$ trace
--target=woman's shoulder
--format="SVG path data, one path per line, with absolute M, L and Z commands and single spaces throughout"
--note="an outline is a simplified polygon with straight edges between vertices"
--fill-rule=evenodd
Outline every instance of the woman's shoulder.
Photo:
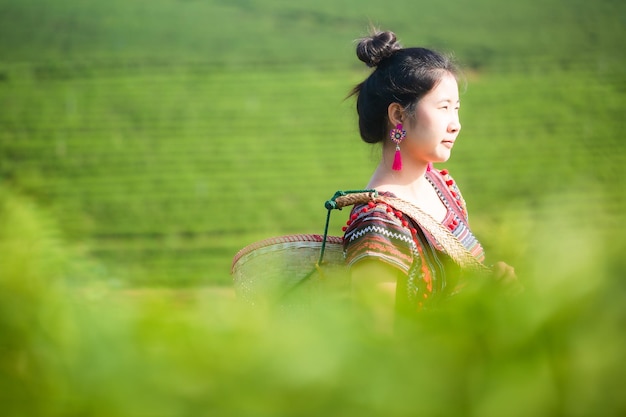
M 364 259 L 376 259 L 398 268 L 404 273 L 408 273 L 414 258 L 415 244 L 402 213 L 394 209 L 383 202 L 371 202 L 354 206 L 344 229 L 344 247 L 347 265 L 352 265 Z M 393 193 L 379 193 L 382 195 L 393 196 Z
M 348 220 L 343 229 L 346 234 L 355 229 L 371 226 L 393 229 L 400 229 L 404 227 L 403 222 L 402 213 L 395 210 L 387 204 L 381 201 L 372 201 L 365 204 L 360 204 L 353 206 Z M 379 192 L 380 195 L 388 197 L 395 197 L 395 194 L 388 192 Z
M 344 244 L 348 245 L 353 242 L 365 239 L 378 239 L 410 245 L 412 244 L 413 240 L 409 224 L 404 214 L 382 201 L 378 201 L 365 204 L 355 205 L 352 210 L 346 224 L 343 228 L 344 234 Z M 392 192 L 380 192 L 379 195 L 390 197 L 396 197 Z

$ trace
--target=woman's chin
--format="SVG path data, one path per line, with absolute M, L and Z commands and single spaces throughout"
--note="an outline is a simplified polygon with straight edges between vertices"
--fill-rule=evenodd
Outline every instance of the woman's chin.
M 450 159 L 451 155 L 449 152 L 446 154 L 440 154 L 433 158 L 432 163 L 442 163 L 446 162 Z

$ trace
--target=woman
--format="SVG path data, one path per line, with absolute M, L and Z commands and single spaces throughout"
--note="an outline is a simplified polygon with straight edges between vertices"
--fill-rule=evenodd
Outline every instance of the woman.
M 461 128 L 458 114 L 460 104 L 456 68 L 450 59 L 434 51 L 422 48 L 402 48 L 392 32 L 377 32 L 371 36 L 360 41 L 357 47 L 357 57 L 374 70 L 365 81 L 355 87 L 360 133 L 363 140 L 369 143 L 382 143 L 382 158 L 367 187 L 378 191 L 381 196 L 395 197 L 414 204 L 447 228 L 478 261 L 484 260 L 483 248 L 469 229 L 466 205 L 456 184 L 447 170 L 432 169 L 432 163 L 447 162 Z M 394 309 L 416 310 L 454 292 L 460 285 L 462 272 L 428 231 L 412 218 L 384 203 L 354 206 L 343 237 L 347 263 L 350 267 L 354 296 L 386 327 L 394 315 Z M 495 278 L 508 282 L 515 281 L 514 269 L 502 262 L 493 267 Z

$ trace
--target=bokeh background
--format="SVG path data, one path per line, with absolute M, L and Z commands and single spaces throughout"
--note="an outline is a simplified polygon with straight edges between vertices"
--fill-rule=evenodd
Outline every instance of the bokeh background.
M 626 146 L 624 140 L 626 3 L 617 0 L 427 1 L 281 0 L 0 0 L 0 342 L 0 394 L 8 415 L 415 415 L 618 415 L 625 409 L 616 387 L 624 386 L 624 231 Z M 363 188 L 378 161 L 379 151 L 359 141 L 351 88 L 369 73 L 354 53 L 355 42 L 371 25 L 395 31 L 404 46 L 427 46 L 454 55 L 464 71 L 461 117 L 463 129 L 447 167 L 464 191 L 474 230 L 487 249 L 489 261 L 507 260 L 528 284 L 527 296 L 501 305 L 498 296 L 475 295 L 452 311 L 425 320 L 413 341 L 401 344 L 358 331 L 328 310 L 306 326 L 290 321 L 271 324 L 234 306 L 230 273 L 231 258 L 242 247 L 261 238 L 292 233 L 322 233 L 326 213 L 323 204 L 336 190 Z M 339 234 L 345 212 L 334 213 L 330 233 Z

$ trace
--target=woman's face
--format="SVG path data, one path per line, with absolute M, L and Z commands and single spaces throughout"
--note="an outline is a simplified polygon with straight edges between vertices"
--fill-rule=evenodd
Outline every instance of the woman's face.
M 408 122 L 404 128 L 408 133 L 401 146 L 403 153 L 417 163 L 444 162 L 448 160 L 452 149 L 461 127 L 458 113 L 460 104 L 457 81 L 452 74 L 446 73 L 437 85 L 418 102 L 415 112 L 407 121 Z

